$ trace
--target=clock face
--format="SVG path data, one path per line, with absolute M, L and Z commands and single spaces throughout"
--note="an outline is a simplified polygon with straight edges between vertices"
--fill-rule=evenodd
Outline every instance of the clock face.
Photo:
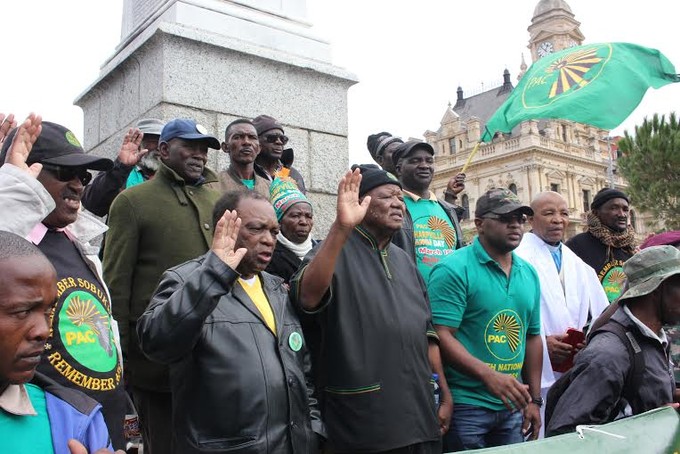
M 543 57 L 554 52 L 552 43 L 549 41 L 545 41 L 540 44 L 537 49 L 537 54 L 539 57 Z

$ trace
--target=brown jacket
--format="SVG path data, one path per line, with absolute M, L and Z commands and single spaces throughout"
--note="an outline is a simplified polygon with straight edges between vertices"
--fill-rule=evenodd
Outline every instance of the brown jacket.
M 232 173 L 228 167 L 227 169 L 222 171 L 218 174 L 219 186 L 219 190 L 223 193 L 231 191 L 243 190 L 248 188 L 241 182 L 241 180 Z M 255 183 L 254 190 L 269 199 L 270 195 L 270 182 L 254 173 Z

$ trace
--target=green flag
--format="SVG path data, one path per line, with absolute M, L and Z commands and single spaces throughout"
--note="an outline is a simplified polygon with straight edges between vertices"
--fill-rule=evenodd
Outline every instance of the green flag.
M 673 64 L 658 50 L 627 43 L 604 43 L 573 47 L 542 58 L 532 65 L 505 102 L 488 121 L 481 140 L 488 143 L 496 132 L 509 132 L 522 121 L 533 119 L 558 118 L 593 125 L 603 129 L 613 129 L 620 125 L 637 106 L 649 87 L 659 88 L 667 84 L 680 81 Z

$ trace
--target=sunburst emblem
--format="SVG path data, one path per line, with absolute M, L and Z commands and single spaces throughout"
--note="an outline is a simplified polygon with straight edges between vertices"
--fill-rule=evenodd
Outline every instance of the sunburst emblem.
M 620 270 L 613 270 L 607 279 L 609 283 L 614 284 L 623 284 L 626 278 L 625 274 Z
M 66 310 L 66 314 L 71 322 L 76 326 L 80 327 L 84 325 L 91 329 L 97 337 L 100 344 L 111 357 L 113 350 L 109 337 L 109 322 L 108 318 L 102 315 L 91 301 L 75 296 L 71 301 Z
M 520 326 L 515 317 L 505 314 L 500 314 L 494 322 L 493 326 L 495 331 L 505 334 L 510 350 L 514 353 L 518 348 L 520 341 Z
M 434 216 L 430 216 L 428 220 L 428 228 L 432 230 L 437 230 L 441 232 L 444 237 L 446 243 L 448 248 L 452 249 L 454 247 L 456 234 L 454 229 L 450 227 L 448 223 L 442 219 Z
M 580 88 L 588 84 L 589 81 L 583 78 L 583 75 L 589 71 L 593 66 L 604 60 L 596 55 L 597 49 L 590 48 L 578 51 L 570 54 L 552 63 L 545 71 L 550 74 L 556 71 L 559 72 L 558 77 L 552 85 L 549 94 L 548 98 L 553 98 L 567 91 L 576 85 Z

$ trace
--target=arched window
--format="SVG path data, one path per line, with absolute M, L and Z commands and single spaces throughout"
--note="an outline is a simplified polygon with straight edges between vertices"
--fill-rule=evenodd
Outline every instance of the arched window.
M 515 183 L 511 183 L 508 188 L 508 189 L 516 195 L 517 195 L 517 187 Z
M 463 216 L 463 220 L 465 220 L 470 219 L 469 198 L 467 194 L 464 194 L 462 197 L 461 202 L 462 200 L 462 206 L 464 210 Z
M 633 228 L 633 229 L 637 231 L 637 229 L 636 214 L 634 210 L 630 210 L 630 215 L 629 213 L 630 219 L 631 224 Z
M 450 140 L 449 138 L 450 154 L 455 154 L 457 150 L 456 149 L 456 140 L 455 138 L 451 138 Z

